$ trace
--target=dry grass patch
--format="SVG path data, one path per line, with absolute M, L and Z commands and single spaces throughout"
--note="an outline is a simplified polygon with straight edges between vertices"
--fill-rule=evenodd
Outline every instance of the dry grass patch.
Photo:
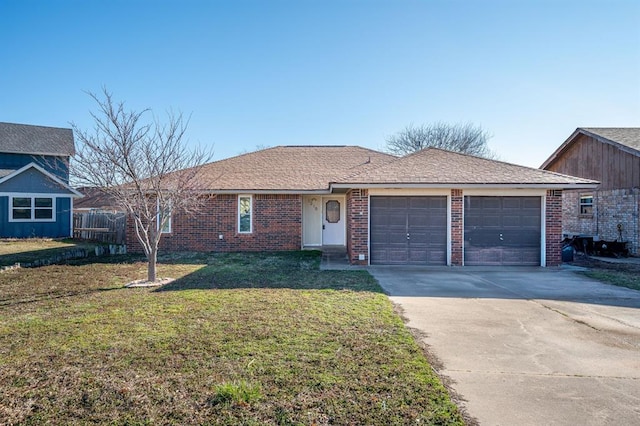
M 614 263 L 596 259 L 592 257 L 582 256 L 577 256 L 573 264 L 588 268 L 588 271 L 583 272 L 584 275 L 596 279 L 605 283 L 628 288 L 640 291 L 640 264 L 636 263 Z
M 0 417 L 10 424 L 79 424 L 96 423 L 129 424 L 317 424 L 462 424 L 461 416 L 415 342 L 374 280 L 365 272 L 319 271 L 317 253 L 268 254 L 173 257 L 161 261 L 161 274 L 180 278 L 163 290 L 119 288 L 146 271 L 144 262 L 89 264 L 50 267 L 15 272 L 24 285 L 16 287 L 0 276 L 0 293 L 27 300 L 30 287 L 41 295 L 36 301 L 0 305 Z M 77 290 L 75 294 L 47 293 L 48 288 L 67 284 Z
M 27 263 L 50 258 L 67 251 L 80 248 L 92 250 L 96 244 L 65 239 L 56 239 L 30 238 L 28 239 L 0 239 L 0 266 L 10 266 L 19 263 Z

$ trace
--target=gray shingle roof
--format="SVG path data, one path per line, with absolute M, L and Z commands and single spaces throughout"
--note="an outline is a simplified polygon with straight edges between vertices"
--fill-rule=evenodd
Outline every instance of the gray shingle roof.
M 445 185 L 518 185 L 564 186 L 589 185 L 598 184 L 595 181 L 513 164 L 453 152 L 434 148 L 428 148 L 418 152 L 395 160 L 372 170 L 368 170 L 342 179 L 337 182 L 348 184 L 422 184 Z
M 205 165 L 203 169 L 202 187 L 212 191 L 246 192 L 261 191 L 328 191 L 331 185 L 343 187 L 390 184 L 397 186 L 417 184 L 428 187 L 434 187 L 451 185 L 484 187 L 488 185 L 563 188 L 582 186 L 591 187 L 598 182 L 527 167 L 431 148 L 401 158 L 357 146 L 280 146 L 230 158 Z
M 640 151 L 640 128 L 580 128 L 577 130 L 584 130 L 584 131 L 608 140 L 634 149 Z
M 0 152 L 5 153 L 18 153 L 23 154 L 46 155 L 71 156 L 75 154 L 73 134 L 71 129 L 40 126 L 0 122 Z
M 394 160 L 395 156 L 356 146 L 278 146 L 214 162 L 203 166 L 203 186 L 211 190 L 220 191 L 320 191 L 329 189 L 329 183 L 345 176 Z

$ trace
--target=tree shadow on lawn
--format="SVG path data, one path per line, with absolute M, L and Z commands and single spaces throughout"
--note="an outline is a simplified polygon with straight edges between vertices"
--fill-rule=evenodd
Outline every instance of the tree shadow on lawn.
M 280 269 L 242 272 L 220 271 L 209 266 L 204 267 L 155 290 L 156 292 L 190 290 L 227 289 L 247 289 L 251 288 L 270 289 L 326 290 L 344 290 L 383 293 L 382 289 L 372 277 L 365 271 L 324 271 L 302 272 L 294 269 L 284 270 Z
M 198 289 L 239 289 L 256 288 L 316 290 L 345 290 L 384 293 L 374 278 L 367 271 L 321 271 L 319 267 L 321 253 L 317 251 L 295 251 L 291 252 L 231 253 L 218 253 L 209 257 L 205 266 L 191 273 L 155 290 L 156 292 Z
M 225 253 L 203 252 L 183 252 L 161 253 L 158 257 L 159 277 L 172 277 L 171 266 L 190 265 L 201 265 L 198 269 L 154 290 L 158 292 L 187 290 L 268 288 L 277 289 L 321 289 L 362 291 L 383 293 L 382 289 L 374 278 L 367 271 L 323 271 L 319 270 L 321 251 L 299 251 L 271 252 L 239 252 Z M 69 265 L 77 266 L 89 264 L 123 264 L 146 263 L 145 256 L 137 254 L 127 254 L 69 261 Z

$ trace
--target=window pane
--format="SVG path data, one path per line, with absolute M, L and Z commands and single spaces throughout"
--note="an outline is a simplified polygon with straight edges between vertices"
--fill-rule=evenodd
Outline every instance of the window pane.
M 251 226 L 251 197 L 239 197 L 239 222 L 238 226 L 239 232 L 244 233 L 249 233 L 252 231 Z
M 239 232 L 250 232 L 251 230 L 251 216 L 248 214 L 241 214 L 240 217 L 240 221 Z
M 170 215 L 167 219 L 166 223 L 162 226 L 161 233 L 171 233 L 171 218 Z
M 35 207 L 47 207 L 51 208 L 52 206 L 52 198 L 35 198 Z
M 331 200 L 326 202 L 326 219 L 328 223 L 338 223 L 340 220 L 340 205 L 338 201 L 334 200 Z
M 240 214 L 250 214 L 251 205 L 250 201 L 252 200 L 248 197 L 241 197 L 240 200 Z
M 30 208 L 31 206 L 31 198 L 13 198 L 13 207 L 25 207 Z
M 50 209 L 35 209 L 35 219 L 52 219 L 53 217 L 52 212 L 53 210 L 49 208 Z
M 580 214 L 592 214 L 593 212 L 593 196 L 591 195 L 584 195 L 580 197 Z
M 30 208 L 28 209 L 13 209 L 13 219 L 31 219 L 31 210 Z

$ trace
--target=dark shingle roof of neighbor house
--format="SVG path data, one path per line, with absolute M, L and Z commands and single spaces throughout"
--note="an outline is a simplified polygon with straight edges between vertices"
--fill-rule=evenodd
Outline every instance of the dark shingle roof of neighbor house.
M 74 210 L 89 209 L 105 210 L 114 211 L 121 210 L 113 196 L 100 190 L 99 188 L 91 187 L 81 187 L 76 190 L 83 195 L 83 197 L 75 201 L 73 206 Z
M 577 140 L 579 135 L 583 135 L 591 137 L 603 143 L 613 145 L 636 156 L 640 156 L 640 128 L 595 128 L 586 127 L 582 128 L 577 128 L 553 153 L 539 168 L 544 169 L 551 165 L 565 150 Z
M 203 170 L 206 183 L 201 186 L 212 191 L 242 192 L 261 191 L 327 191 L 331 185 L 346 187 L 351 184 L 395 185 L 416 184 L 428 186 L 461 185 L 483 186 L 487 184 L 561 187 L 590 186 L 598 182 L 527 167 L 431 148 L 400 158 L 376 151 L 355 146 L 280 146 L 230 158 L 205 165 Z
M 581 128 L 577 129 L 586 132 L 590 133 L 598 137 L 603 138 L 608 140 L 625 146 L 640 151 L 640 128 Z
M 5 153 L 12 153 L 42 155 L 71 156 L 75 154 L 73 134 L 72 129 L 9 123 L 0 122 L 0 152 Z
M 430 184 L 441 186 L 460 185 L 520 185 L 527 186 L 534 185 L 565 186 L 588 185 L 597 184 L 596 181 L 559 174 L 542 170 L 435 148 L 428 148 L 404 157 L 399 158 L 380 167 L 341 179 L 339 182 L 350 184 Z

